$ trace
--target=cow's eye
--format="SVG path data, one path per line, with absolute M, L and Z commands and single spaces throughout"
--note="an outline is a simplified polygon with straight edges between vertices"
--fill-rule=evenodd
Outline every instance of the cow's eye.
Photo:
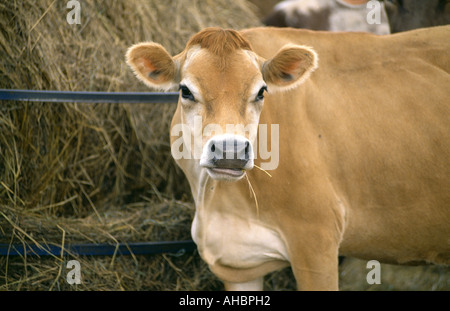
M 264 98 L 264 91 L 267 91 L 267 86 L 263 86 L 259 91 L 255 99 L 255 101 L 262 101 Z
M 195 101 L 195 99 L 193 95 L 187 86 L 183 85 L 180 85 L 179 89 L 181 90 L 181 94 L 182 98 L 192 101 Z

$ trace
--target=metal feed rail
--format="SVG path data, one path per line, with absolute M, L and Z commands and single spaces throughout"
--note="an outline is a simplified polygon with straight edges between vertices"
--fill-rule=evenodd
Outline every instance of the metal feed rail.
M 111 244 L 76 244 L 64 246 L 63 250 L 61 246 L 53 245 L 41 245 L 41 247 L 35 245 L 9 244 L 0 244 L 0 256 L 20 256 L 27 255 L 48 256 L 73 255 L 84 255 L 93 256 L 98 255 L 111 256 L 115 254 L 126 255 L 132 255 L 170 253 L 181 254 L 194 251 L 196 247 L 195 243 L 191 240 L 184 241 L 168 241 L 127 243 Z M 0 89 L 0 100 L 39 102 L 72 103 L 176 103 L 180 94 L 177 92 L 162 93 L 118 92 L 81 92 L 59 91 L 40 91 L 28 90 Z
M 108 244 L 104 243 L 100 244 L 79 244 L 67 245 L 62 248 L 61 246 L 53 245 L 40 245 L 41 247 L 36 245 L 6 244 L 0 244 L 0 256 L 25 256 L 23 255 L 48 256 L 75 255 L 92 256 L 113 256 L 114 254 L 121 255 L 142 255 L 168 253 L 172 253 L 180 255 L 184 254 L 188 252 L 193 252 L 196 248 L 195 243 L 191 240 L 186 240 L 184 241 L 171 241 L 149 242 L 124 243 L 114 244 Z
M 79 103 L 176 103 L 178 100 L 179 92 L 166 92 L 168 93 L 158 92 L 153 93 L 151 92 L 89 92 L 77 91 L 47 91 L 4 89 L 0 89 L 0 100 L 24 101 L 41 102 L 56 102 Z

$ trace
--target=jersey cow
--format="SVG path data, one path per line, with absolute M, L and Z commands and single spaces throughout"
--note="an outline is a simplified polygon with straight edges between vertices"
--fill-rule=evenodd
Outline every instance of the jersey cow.
M 259 28 L 240 31 L 208 28 L 193 36 L 183 52 L 173 57 L 158 43 L 142 43 L 132 46 L 127 53 L 127 61 L 139 79 L 154 89 L 180 88 L 180 96 L 171 131 L 172 154 L 188 179 L 196 207 L 192 228 L 192 235 L 201 256 L 217 276 L 224 281 L 226 289 L 262 289 L 264 274 L 291 265 L 299 290 L 338 290 L 338 254 L 393 263 L 425 263 L 448 264 L 450 260 L 450 56 L 450 25 L 384 36 L 362 33 L 330 33 L 295 29 Z

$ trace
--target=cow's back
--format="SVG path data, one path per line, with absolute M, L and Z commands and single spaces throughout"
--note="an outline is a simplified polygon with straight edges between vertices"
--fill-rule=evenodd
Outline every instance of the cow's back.
M 293 171 L 325 184 L 336 194 L 336 203 L 343 210 L 343 233 L 341 253 L 364 258 L 398 262 L 427 261 L 441 263 L 450 261 L 450 192 L 448 188 L 450 184 L 450 57 L 450 25 L 386 36 L 357 33 L 331 33 L 289 29 L 256 29 L 243 32 L 257 53 L 267 59 L 275 54 L 280 47 L 287 43 L 301 44 L 313 47 L 319 55 L 319 68 L 306 83 L 286 94 L 269 94 L 259 122 L 280 124 L 280 164 L 271 182 L 285 180 Z M 274 205 L 283 201 L 278 197 L 273 198 L 270 182 L 260 181 L 261 197 L 259 201 Z M 296 185 L 291 185 L 293 196 L 324 195 L 311 191 L 307 193 L 295 190 Z M 324 189 L 322 184 L 316 188 Z
M 241 32 L 251 43 L 256 53 L 266 58 L 270 58 L 284 45 L 290 43 L 311 46 L 318 52 L 322 66 L 325 62 L 333 64 L 337 61 L 346 59 L 355 64 L 360 62 L 360 57 L 364 54 L 367 61 L 369 56 L 374 59 L 380 58 L 386 60 L 399 60 L 404 59 L 406 55 L 412 53 L 440 67 L 448 73 L 450 69 L 450 63 L 448 58 L 450 26 L 437 26 L 439 27 L 426 28 L 389 35 L 382 36 L 368 33 L 314 31 L 302 29 L 268 27 L 248 29 Z M 329 70 L 329 66 L 320 70 Z

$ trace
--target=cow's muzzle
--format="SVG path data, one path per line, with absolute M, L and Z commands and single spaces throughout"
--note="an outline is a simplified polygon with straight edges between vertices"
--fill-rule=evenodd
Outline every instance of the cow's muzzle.
M 251 142 L 246 138 L 242 136 L 225 134 L 226 135 L 219 135 L 212 138 L 205 144 L 200 161 L 200 165 L 206 168 L 210 176 L 215 179 L 222 180 L 233 180 L 242 178 L 245 170 L 253 169 L 253 162 L 254 156 Z

